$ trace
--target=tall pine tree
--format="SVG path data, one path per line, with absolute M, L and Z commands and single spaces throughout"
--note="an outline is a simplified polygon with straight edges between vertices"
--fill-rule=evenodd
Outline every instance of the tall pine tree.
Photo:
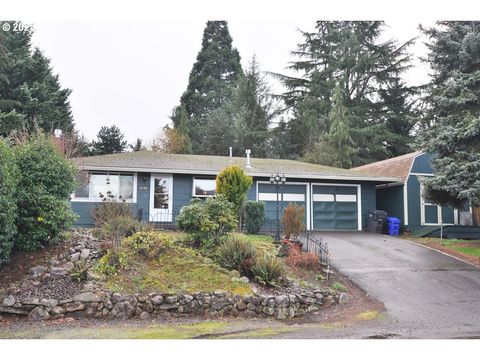
M 97 135 L 97 140 L 92 141 L 92 151 L 93 155 L 100 155 L 109 154 L 120 153 L 124 152 L 127 146 L 127 142 L 124 138 L 124 136 L 120 130 L 116 125 L 109 126 L 111 127 L 102 126 Z
M 180 101 L 180 105 L 184 106 L 189 120 L 188 126 L 193 153 L 208 153 L 204 146 L 207 142 L 208 134 L 205 127 L 209 114 L 219 108 L 232 96 L 232 92 L 235 88 L 238 80 L 244 75 L 240 63 L 240 56 L 238 52 L 232 45 L 232 39 L 229 33 L 227 21 L 208 21 L 203 36 L 201 49 L 190 73 L 188 86 Z M 174 123 L 180 122 L 174 119 Z
M 480 22 L 438 22 L 436 27 L 421 30 L 431 39 L 428 44 L 429 52 L 427 59 L 433 71 L 426 98 L 428 109 L 423 123 L 426 128 L 419 136 L 419 147 L 436 155 L 432 165 L 436 172 L 436 176 L 423 182 L 426 196 L 438 204 L 460 207 L 469 204 L 475 208 L 476 223 L 480 225 L 480 184 L 479 180 L 480 168 Z
M 70 89 L 61 88 L 58 75 L 55 75 L 49 61 L 38 48 L 33 48 L 31 41 L 32 33 L 28 32 L 1 30 L 4 51 L 6 55 L 6 61 L 3 59 L 3 77 L 8 81 L 0 81 L 0 134 L 7 135 L 12 131 L 24 129 L 33 130 L 36 126 L 49 133 L 56 128 L 62 129 L 66 133 L 71 133 L 74 128 L 73 119 L 69 101 Z
M 385 119 L 385 114 L 392 106 L 389 101 L 388 90 L 395 85 L 401 88 L 397 94 L 407 94 L 402 89 L 406 86 L 397 79 L 409 67 L 410 57 L 406 52 L 411 41 L 399 46 L 394 40 L 380 41 L 384 24 L 378 21 L 317 21 L 315 33 L 303 32 L 304 40 L 292 54 L 298 58 L 288 67 L 301 75 L 297 77 L 279 75 L 287 89 L 283 95 L 286 105 L 292 110 L 293 116 L 288 125 L 288 129 L 293 143 L 297 144 L 294 156 L 302 156 L 309 152 L 314 151 L 314 147 L 319 138 L 330 130 L 329 114 L 333 105 L 334 91 L 337 83 L 341 84 L 342 102 L 349 112 L 351 130 L 350 134 L 356 151 L 352 156 L 352 162 L 354 166 L 386 158 L 392 155 L 391 149 L 396 148 L 400 135 L 404 144 L 410 141 L 409 133 L 398 134 L 394 132 Z M 402 120 L 413 121 L 410 117 L 405 116 Z M 406 106 L 400 113 L 409 112 Z

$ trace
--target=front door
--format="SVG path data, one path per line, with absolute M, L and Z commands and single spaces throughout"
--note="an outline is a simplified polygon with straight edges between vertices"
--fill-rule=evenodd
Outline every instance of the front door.
M 173 215 L 172 211 L 172 196 L 173 180 L 172 175 L 158 174 L 152 174 L 150 186 L 150 217 L 149 215 L 150 222 L 172 222 Z

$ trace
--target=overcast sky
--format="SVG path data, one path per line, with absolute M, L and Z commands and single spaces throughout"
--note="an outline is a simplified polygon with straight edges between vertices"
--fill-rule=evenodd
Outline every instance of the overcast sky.
M 138 137 L 148 144 L 156 132 L 168 122 L 172 108 L 178 104 L 181 95 L 187 86 L 189 73 L 200 49 L 205 21 L 189 21 L 129 22 L 44 22 L 33 22 L 35 30 L 33 40 L 35 45 L 39 46 L 50 60 L 55 72 L 59 74 L 62 85 L 73 90 L 70 100 L 77 128 L 89 139 L 93 139 L 101 126 L 116 124 L 131 143 Z M 284 73 L 289 61 L 293 60 L 290 53 L 302 39 L 297 29 L 312 31 L 314 26 L 313 21 L 257 21 L 253 22 L 234 20 L 228 23 L 234 46 L 239 50 L 244 69 L 255 53 L 262 70 Z M 404 42 L 419 35 L 418 20 L 389 21 L 385 37 Z M 416 58 L 425 55 L 424 39 L 420 38 L 410 50 L 415 56 L 414 66 L 404 77 L 409 84 L 421 84 L 428 80 L 428 68 Z M 272 78 L 271 85 L 277 92 L 282 88 Z M 422 22 L 427 25 L 434 24 Z

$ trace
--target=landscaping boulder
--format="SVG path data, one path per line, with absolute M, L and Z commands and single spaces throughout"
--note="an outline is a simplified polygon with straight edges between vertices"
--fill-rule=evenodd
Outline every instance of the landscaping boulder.
M 50 318 L 49 312 L 42 306 L 37 306 L 31 311 L 28 317 L 30 321 L 37 321 L 46 320 Z
M 45 273 L 47 269 L 45 266 L 35 266 L 30 269 L 31 274 L 35 277 L 39 277 Z
M 5 298 L 4 297 L 3 304 L 3 305 L 9 307 L 14 305 L 15 303 L 15 299 L 13 295 L 10 295 Z
M 100 296 L 92 292 L 84 292 L 74 296 L 74 300 L 76 301 L 83 302 L 99 302 L 102 300 Z

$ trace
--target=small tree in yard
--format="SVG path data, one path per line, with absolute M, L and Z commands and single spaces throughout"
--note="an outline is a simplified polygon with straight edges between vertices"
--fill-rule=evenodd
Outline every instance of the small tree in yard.
M 290 203 L 284 211 L 282 222 L 284 229 L 284 235 L 290 239 L 292 235 L 296 238 L 304 228 L 304 208 L 291 203 Z
M 259 233 L 264 223 L 265 213 L 265 207 L 263 202 L 251 201 L 247 201 L 245 204 L 244 212 L 246 228 L 247 228 L 247 232 L 251 234 L 255 234 Z
M 233 204 L 235 212 L 239 217 L 239 225 L 241 228 L 241 212 L 247 193 L 253 183 L 252 177 L 246 175 L 246 173 L 238 166 L 231 166 L 224 169 L 217 175 L 216 182 L 216 192 L 225 196 L 227 200 Z
M 20 175 L 15 195 L 17 206 L 17 225 L 16 247 L 29 251 L 37 249 L 45 245 L 55 243 L 59 240 L 61 233 L 73 224 L 75 216 L 71 209 L 69 201 L 70 194 L 76 189 L 75 170 L 72 164 L 65 160 L 55 147 L 50 138 L 42 134 L 38 134 L 30 137 L 27 142 L 15 148 L 15 159 Z
M 9 260 L 10 253 L 14 245 L 14 239 L 16 231 L 15 221 L 16 211 L 16 204 L 14 196 L 17 182 L 18 180 L 18 170 L 15 163 L 13 153 L 6 141 L 0 138 L 0 265 Z

